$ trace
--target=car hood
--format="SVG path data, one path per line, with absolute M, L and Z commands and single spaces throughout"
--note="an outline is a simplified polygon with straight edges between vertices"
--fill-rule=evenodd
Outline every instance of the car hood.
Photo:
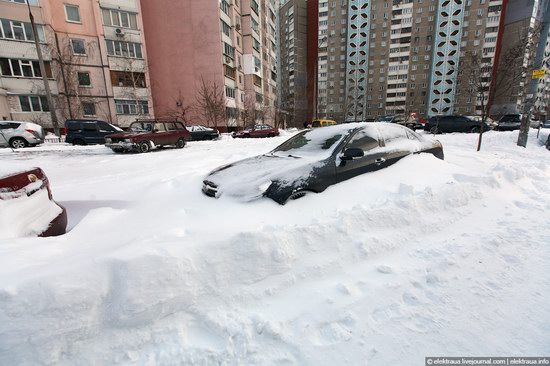
M 105 136 L 107 138 L 129 138 L 142 135 L 150 134 L 151 132 L 146 131 L 144 132 L 120 132 L 112 134 Z
M 279 187 L 294 186 L 306 181 L 312 174 L 315 167 L 323 165 L 323 161 L 309 158 L 286 157 L 267 154 L 246 159 L 225 165 L 218 168 L 213 171 L 205 178 L 205 182 L 216 187 L 218 191 L 218 196 L 223 195 L 232 196 L 246 201 L 261 197 L 269 187 L 271 182 L 277 182 Z

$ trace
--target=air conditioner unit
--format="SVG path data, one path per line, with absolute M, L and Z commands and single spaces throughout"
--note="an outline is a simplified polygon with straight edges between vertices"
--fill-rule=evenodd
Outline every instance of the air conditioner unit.
M 225 62 L 228 64 L 230 64 L 232 60 L 229 56 L 225 56 Z
M 238 66 L 238 70 L 242 70 L 242 65 L 239 64 Z
M 259 67 L 255 67 L 255 71 L 256 73 L 260 71 L 260 68 Z
M 239 30 L 240 32 L 241 26 L 238 22 L 235 26 L 235 28 L 238 32 Z
M 116 28 L 115 31 L 116 35 L 120 37 L 124 36 L 124 31 L 120 28 Z

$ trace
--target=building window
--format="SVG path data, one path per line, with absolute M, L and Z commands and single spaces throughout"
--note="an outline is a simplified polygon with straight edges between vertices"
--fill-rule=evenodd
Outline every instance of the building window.
M 82 102 L 83 115 L 86 117 L 92 117 L 96 115 L 96 111 L 95 104 L 92 102 Z
M 0 75 L 5 76 L 25 77 L 32 78 L 41 78 L 42 76 L 39 65 L 39 61 L 25 60 L 10 59 L 4 58 L 0 58 Z M 52 79 L 52 75 L 50 63 L 46 61 L 44 64 L 46 72 L 46 76 Z
M 253 9 L 256 14 L 259 14 L 259 6 L 256 0 L 251 0 L 251 5 L 252 11 Z
M 229 7 L 230 7 L 227 1 L 226 0 L 222 0 L 220 4 L 220 7 L 223 12 L 228 15 L 229 15 Z
M 102 9 L 103 24 L 107 26 L 119 27 L 133 29 L 137 29 L 137 17 L 135 13 L 126 12 L 113 9 Z
M 134 58 L 138 59 L 142 59 L 143 57 L 141 46 L 141 44 L 139 43 L 128 42 L 111 40 L 106 40 L 107 50 L 107 54 L 110 56 L 116 56 Z
M 17 3 L 23 4 L 27 4 L 27 0 L 8 0 L 6 1 Z M 38 0 L 28 0 L 28 3 L 32 6 L 38 6 Z
M 122 87 L 141 88 L 145 88 L 146 86 L 145 74 L 140 72 L 129 72 L 117 71 L 111 70 L 110 72 L 112 85 L 115 86 Z
M 46 97 L 44 96 L 29 96 L 23 95 L 25 96 L 19 96 L 20 105 L 23 112 L 49 112 L 49 109 Z
M 16 21 L 5 19 L 0 19 L 0 38 L 20 40 L 23 41 L 34 41 L 34 36 L 31 25 L 30 23 Z M 38 24 L 36 25 L 39 41 L 41 42 L 45 42 L 44 30 L 42 25 Z
M 234 59 L 234 55 L 235 51 L 234 47 L 224 42 L 224 55 L 229 57 L 232 59 Z
M 71 43 L 72 49 L 74 55 L 81 55 L 85 56 L 86 55 L 86 51 L 85 44 L 84 40 L 80 39 L 71 39 Z
M 231 37 L 231 28 L 227 23 L 222 20 L 220 20 L 221 26 L 222 31 L 226 36 Z
M 77 72 L 78 84 L 82 87 L 91 87 L 91 82 L 90 73 L 88 72 Z
M 80 23 L 81 21 L 79 10 L 79 6 L 75 5 L 66 4 L 64 5 L 65 9 L 66 21 L 69 22 L 73 22 Z
M 121 100 L 115 99 L 116 113 L 120 115 L 127 115 L 148 114 L 149 112 L 148 101 L 141 101 L 137 102 L 134 100 Z
M 225 88 L 225 93 L 228 98 L 230 98 L 235 99 L 235 95 L 236 95 L 235 89 L 227 86 Z

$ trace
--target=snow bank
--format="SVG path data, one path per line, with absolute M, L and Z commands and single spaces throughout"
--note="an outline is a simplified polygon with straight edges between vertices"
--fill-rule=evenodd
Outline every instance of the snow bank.
M 514 146 L 517 133 L 486 133 L 483 152 L 475 153 L 475 135 L 453 134 L 438 136 L 445 148 L 446 161 L 425 155 L 407 157 L 390 168 L 358 177 L 281 207 L 268 199 L 246 203 L 208 198 L 200 193 L 202 177 L 217 166 L 270 151 L 285 138 L 192 142 L 183 150 L 168 149 L 144 155 L 115 155 L 99 147 L 35 149 L 20 153 L 0 152 L 1 162 L 15 158 L 42 167 L 50 179 L 55 199 L 67 207 L 72 231 L 58 238 L 23 238 L 0 242 L 0 364 L 66 365 L 86 364 L 155 365 L 193 364 L 202 365 L 340 365 L 421 365 L 427 355 L 543 355 L 550 341 L 550 283 L 546 266 L 550 259 L 548 219 L 550 200 L 548 152 L 531 136 L 527 150 Z

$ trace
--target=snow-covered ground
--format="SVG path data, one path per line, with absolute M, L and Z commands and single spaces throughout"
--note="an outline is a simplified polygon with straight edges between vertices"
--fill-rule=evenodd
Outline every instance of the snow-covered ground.
M 437 136 L 445 147 L 445 162 L 427 155 L 407 157 L 388 169 L 364 175 L 282 206 L 266 199 L 243 203 L 223 197 L 217 200 L 201 194 L 201 178 L 219 165 L 269 151 L 289 136 L 255 140 L 231 140 L 191 143 L 183 150 L 167 149 L 146 154 L 116 155 L 103 146 L 76 147 L 53 144 L 19 151 L 0 150 L 0 166 L 15 162 L 41 167 L 49 177 L 55 199 L 68 209 L 70 233 L 56 238 L 8 238 L 0 232 L 0 365 L 423 365 L 425 356 L 544 356 L 550 348 L 550 154 L 531 133 L 527 150 L 516 146 L 517 132 L 488 132 L 481 153 L 475 152 L 476 135 L 452 134 Z

